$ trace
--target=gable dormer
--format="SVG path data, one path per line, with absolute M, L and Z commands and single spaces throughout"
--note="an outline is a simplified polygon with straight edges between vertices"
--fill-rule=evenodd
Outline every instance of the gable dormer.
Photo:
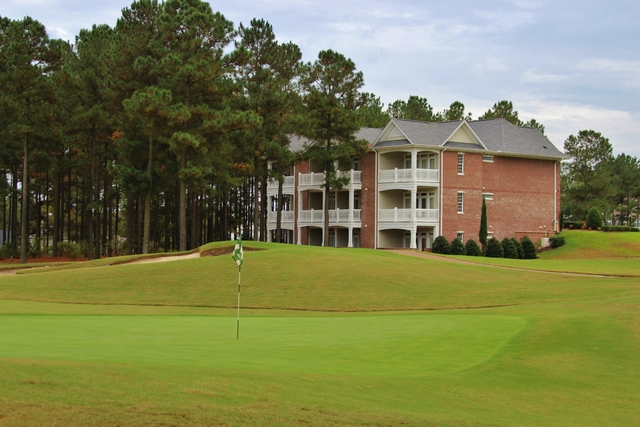
M 400 145 L 411 144 L 411 142 L 405 133 L 401 130 L 393 118 L 382 131 L 374 143 L 373 147 L 379 146 L 396 145 Z
M 488 149 L 465 120 L 460 125 L 446 140 L 442 146 L 449 147 L 463 148 L 465 147 L 479 149 Z

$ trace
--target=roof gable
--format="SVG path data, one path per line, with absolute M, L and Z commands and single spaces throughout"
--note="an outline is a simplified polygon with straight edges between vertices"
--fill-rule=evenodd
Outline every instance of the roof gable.
M 486 145 L 483 142 L 469 125 L 470 124 L 464 119 L 456 130 L 449 136 L 443 145 L 459 148 L 487 149 Z

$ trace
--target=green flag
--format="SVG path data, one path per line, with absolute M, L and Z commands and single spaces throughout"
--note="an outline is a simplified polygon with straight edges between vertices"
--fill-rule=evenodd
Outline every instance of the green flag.
M 239 237 L 238 240 L 237 244 L 235 246 L 232 256 L 238 267 L 242 266 L 243 260 L 243 253 L 241 237 Z

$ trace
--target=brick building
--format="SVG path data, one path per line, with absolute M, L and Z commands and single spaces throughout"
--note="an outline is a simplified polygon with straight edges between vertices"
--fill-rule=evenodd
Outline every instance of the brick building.
M 429 249 L 435 237 L 443 235 L 449 240 L 456 238 L 478 240 L 482 199 L 486 199 L 490 237 L 496 238 L 529 236 L 535 239 L 557 232 L 560 210 L 560 161 L 566 158 L 538 129 L 516 126 L 503 119 L 480 121 L 425 122 L 392 119 L 384 129 L 362 128 L 357 136 L 368 141 L 371 148 L 365 156 L 354 158 L 351 170 L 339 172 L 350 177 L 348 186 L 331 192 L 329 202 L 329 245 L 338 247 L 405 248 Z M 322 245 L 324 232 L 323 209 L 325 196 L 322 186 L 324 176 L 319 166 L 312 161 L 303 161 L 294 167 L 283 185 L 284 210 L 281 217 L 283 241 L 300 244 Z M 268 186 L 271 210 L 268 216 L 268 241 L 273 239 L 277 219 L 276 204 L 278 185 L 276 181 Z M 292 150 L 303 150 L 310 142 L 296 137 L 291 144 Z

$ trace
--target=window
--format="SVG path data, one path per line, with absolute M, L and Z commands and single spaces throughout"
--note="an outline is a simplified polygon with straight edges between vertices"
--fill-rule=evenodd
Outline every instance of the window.
M 460 192 L 457 195 L 457 212 L 460 213 L 464 213 L 464 193 Z
M 336 194 L 335 192 L 331 192 L 330 194 L 329 192 L 329 209 L 332 210 L 336 209 Z
M 458 153 L 458 173 L 459 175 L 463 175 L 464 173 L 464 154 L 462 153 Z
M 483 193 L 483 198 L 488 201 L 493 200 L 494 200 L 494 196 L 493 193 Z
M 427 169 L 428 167 L 428 155 L 425 153 L 423 153 L 419 155 L 418 162 L 418 168 L 421 169 Z
M 482 157 L 483 162 L 492 162 L 494 161 L 494 157 L 490 155 L 483 155 L 483 159 Z
M 489 240 L 494 238 L 493 236 L 493 232 L 488 232 L 487 235 L 487 239 Z
M 407 169 L 411 169 L 412 167 L 412 163 L 411 165 L 412 160 L 411 158 L 411 154 L 405 154 L 404 159 L 404 168 Z
M 457 231 L 457 237 L 460 241 L 464 243 L 464 232 L 459 231 L 458 233 Z
M 437 169 L 436 162 L 436 155 L 434 154 L 430 154 L 429 157 L 429 162 L 428 169 L 434 170 Z
M 355 157 L 353 160 L 352 169 L 355 171 L 360 171 L 361 169 L 360 159 L 359 157 Z
M 360 209 L 360 193 L 361 192 L 358 191 L 354 192 L 354 209 Z

